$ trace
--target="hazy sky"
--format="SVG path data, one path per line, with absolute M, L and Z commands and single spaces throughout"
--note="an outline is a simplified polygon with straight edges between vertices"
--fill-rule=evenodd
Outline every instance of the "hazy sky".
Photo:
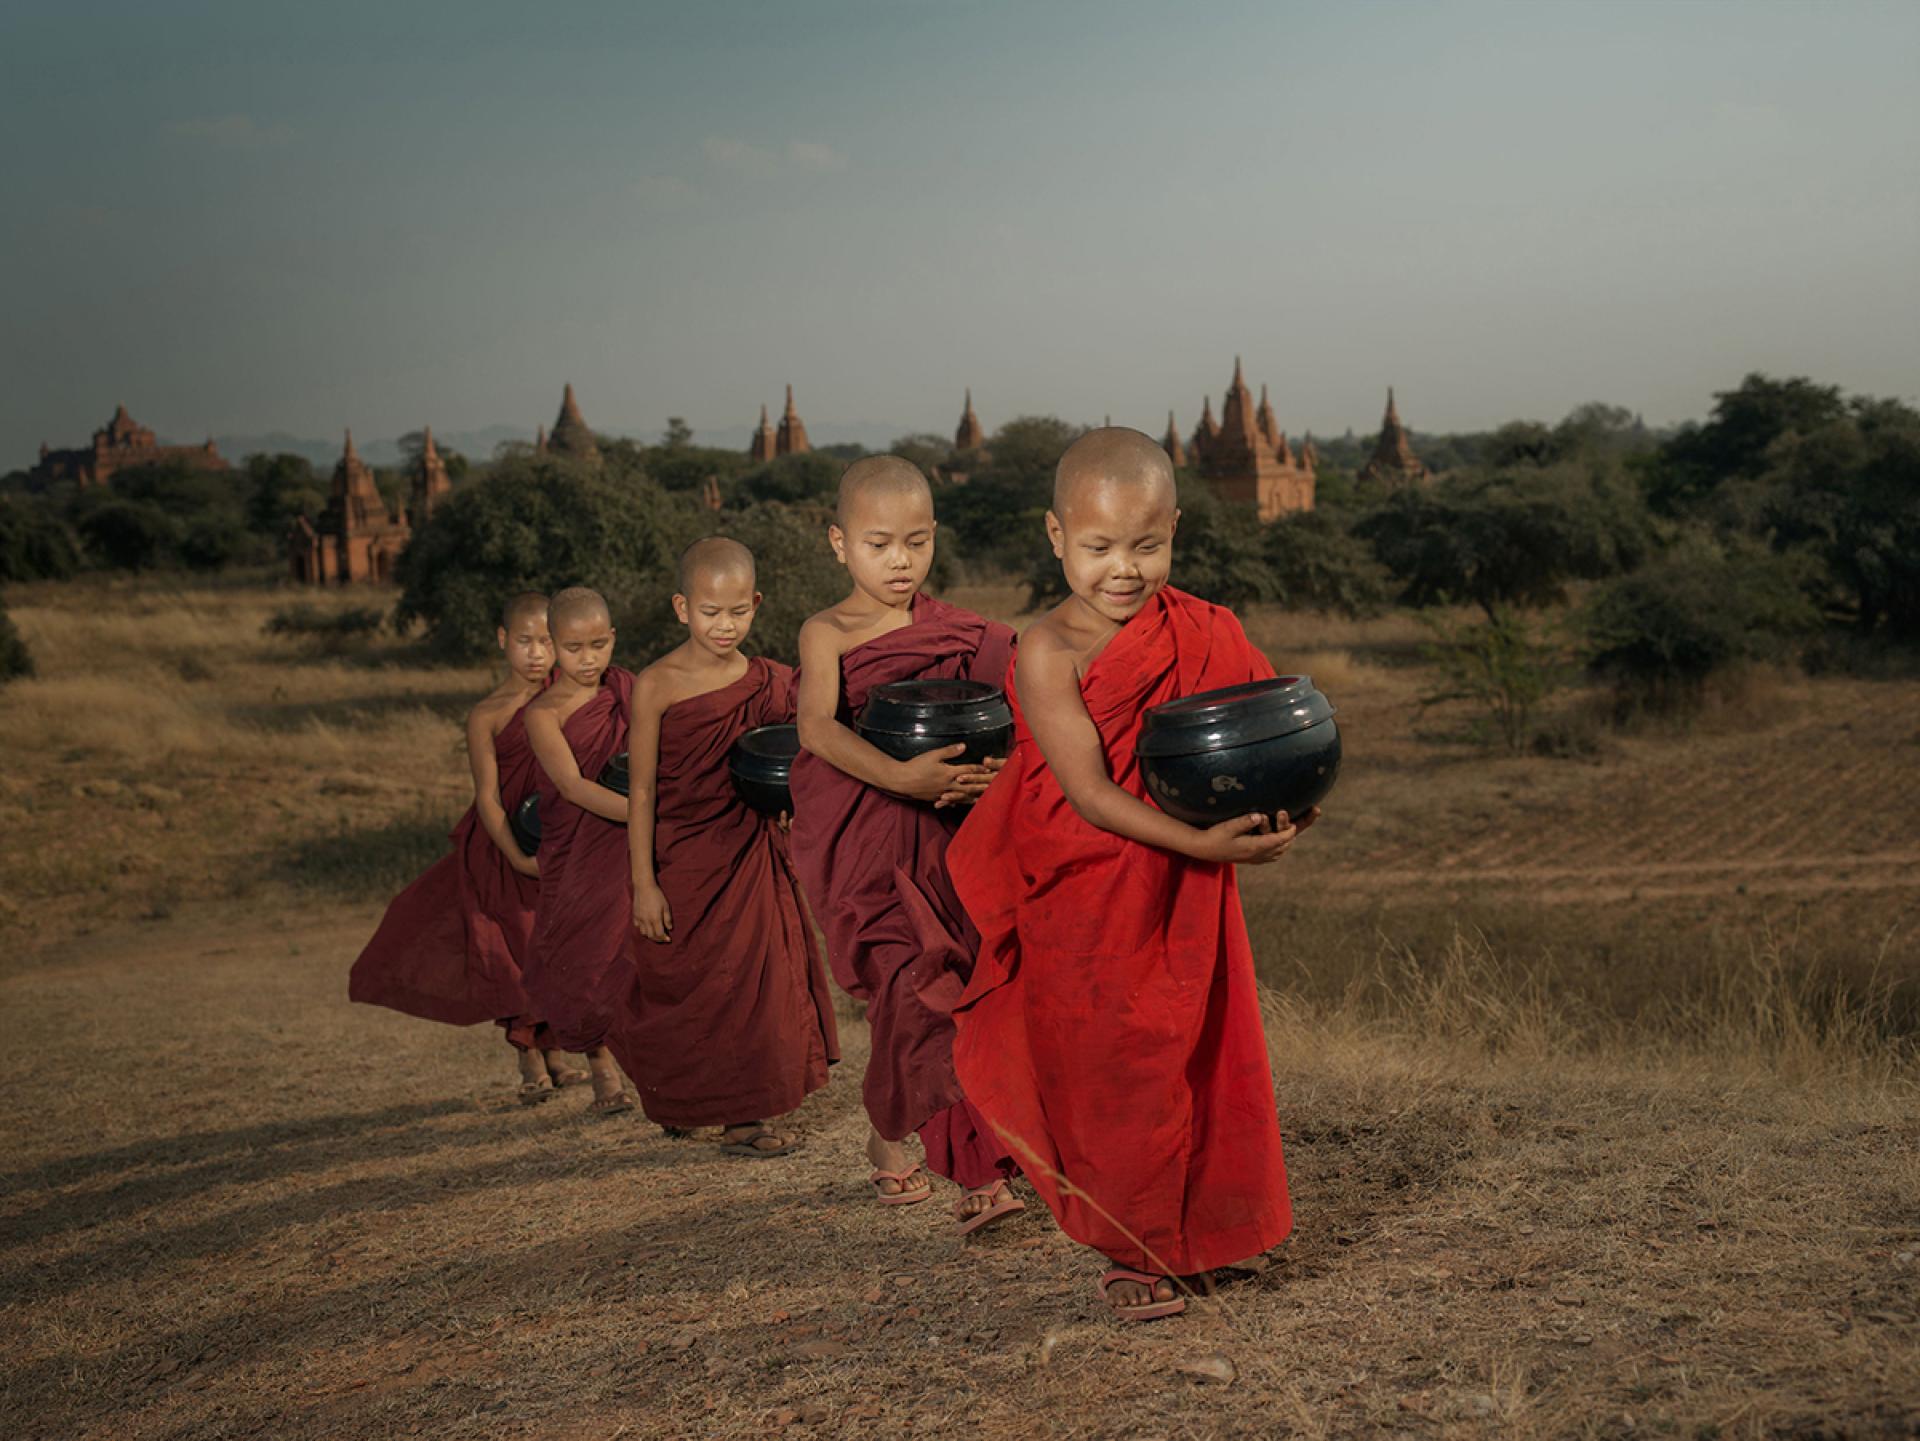
M 1372 428 L 1389 381 L 1417 429 L 1471 428 L 1605 398 L 1661 422 L 1704 414 L 1712 394 L 1757 368 L 1913 399 L 1920 384 L 1920 4 L 1527 4 L 717 3 L 100 3 L 9 0 L 0 11 L 1 470 L 28 462 L 39 440 L 79 445 L 119 401 L 168 436 L 283 429 L 306 435 L 547 422 L 568 378 L 596 426 L 646 432 L 681 414 L 702 430 L 744 426 L 792 379 L 807 421 L 950 431 L 968 383 L 987 427 L 1029 411 L 1192 427 L 1203 392 L 1220 395 L 1238 351 L 1291 432 Z

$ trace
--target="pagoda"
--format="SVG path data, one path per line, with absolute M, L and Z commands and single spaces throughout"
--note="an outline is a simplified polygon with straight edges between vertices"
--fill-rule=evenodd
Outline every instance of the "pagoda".
M 436 507 L 453 489 L 445 464 L 437 453 L 430 426 L 424 429 L 422 451 L 413 468 L 408 519 L 409 527 L 424 525 L 430 519 Z
M 577 404 L 571 384 L 567 383 L 564 388 L 562 405 L 555 422 L 546 437 L 546 449 L 590 465 L 599 465 L 601 458 L 599 447 Z
M 777 456 L 805 453 L 812 450 L 804 424 L 798 414 L 794 403 L 792 385 L 788 384 L 786 388 L 786 407 L 776 433 L 775 452 Z
M 1210 395 L 1203 398 L 1203 412 L 1191 439 L 1190 446 L 1193 461 L 1197 464 L 1202 462 L 1211 444 L 1218 435 L 1220 428 L 1213 415 Z
M 1218 426 L 1201 447 L 1196 436 L 1200 473 L 1223 499 L 1254 505 L 1261 522 L 1271 521 L 1286 513 L 1313 509 L 1315 486 L 1314 472 L 1293 457 L 1264 392 L 1257 408 L 1244 378 L 1239 357 L 1225 397 Z M 1203 432 L 1211 418 L 1210 409 L 1201 422 Z
M 1433 473 L 1413 452 L 1408 434 L 1398 415 L 1393 388 L 1389 387 L 1382 428 L 1371 456 L 1358 472 L 1357 479 L 1362 482 L 1372 482 L 1391 488 L 1428 484 Z
M 309 584 L 368 582 L 384 583 L 393 579 L 396 564 L 411 536 L 407 519 L 392 512 L 378 489 L 372 470 L 359 458 L 349 429 L 346 433 L 343 453 L 334 470 L 328 504 L 316 522 L 303 515 L 296 520 L 289 535 L 289 556 L 294 580 Z
M 231 465 L 219 454 L 211 437 L 199 446 L 159 445 L 154 431 L 133 421 L 124 405 L 118 405 L 111 419 L 93 434 L 91 444 L 86 448 L 52 449 L 43 442 L 31 477 L 43 481 L 74 480 L 81 488 L 106 484 L 115 472 L 151 464 L 179 461 L 199 470 L 228 471 Z
M 751 461 L 758 463 L 772 460 L 776 454 L 777 438 L 775 429 L 769 420 L 766 405 L 761 405 L 759 425 L 749 446 L 749 457 Z
M 974 450 L 984 446 L 986 439 L 984 429 L 972 405 L 970 387 L 965 392 L 963 413 L 955 434 L 954 449 L 959 452 Z
M 1172 465 L 1177 469 L 1186 465 L 1186 454 L 1175 421 L 1174 412 L 1170 409 L 1167 429 L 1162 441 L 1162 445 L 1167 454 Z

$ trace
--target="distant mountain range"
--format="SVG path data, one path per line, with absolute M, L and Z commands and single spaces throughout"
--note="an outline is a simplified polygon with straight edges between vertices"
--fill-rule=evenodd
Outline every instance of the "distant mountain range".
M 253 453 L 300 455 L 320 469 L 330 469 L 340 456 L 343 438 L 317 439 L 276 431 L 263 433 L 215 435 L 214 440 L 221 454 L 237 464 Z M 531 428 L 494 424 L 474 431 L 435 432 L 436 447 L 457 452 L 473 460 L 489 460 L 502 442 L 530 443 L 536 438 Z M 870 450 L 882 450 L 898 437 L 912 432 L 912 427 L 869 423 L 808 423 L 809 436 L 816 446 L 856 443 Z M 397 465 L 404 458 L 396 438 L 355 437 L 356 448 L 364 460 L 375 466 Z M 745 451 L 751 438 L 751 428 L 745 427 L 694 431 L 696 445 Z M 615 438 L 628 437 L 644 444 L 659 443 L 661 429 L 594 427 L 597 434 Z

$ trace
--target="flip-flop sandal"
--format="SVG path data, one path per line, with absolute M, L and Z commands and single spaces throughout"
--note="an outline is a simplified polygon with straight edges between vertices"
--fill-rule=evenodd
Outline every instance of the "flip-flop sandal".
M 963 1215 L 956 1209 L 956 1235 L 963 1237 L 1026 1209 L 1025 1204 L 1012 1191 L 1003 1177 L 986 1186 L 966 1189 L 965 1197 L 969 1199 L 978 1196 L 993 1198 L 993 1204 L 974 1215 Z
M 1106 1301 L 1108 1289 L 1114 1282 L 1127 1281 L 1149 1287 L 1149 1294 L 1162 1281 L 1171 1281 L 1171 1277 L 1152 1274 L 1126 1268 L 1117 1267 L 1105 1273 L 1098 1284 L 1102 1300 L 1117 1319 L 1130 1322 L 1145 1321 L 1182 1313 L 1186 1308 L 1186 1298 L 1177 1295 L 1171 1299 L 1126 1307 L 1118 1306 Z
M 778 1138 L 778 1133 L 769 1128 L 761 1127 L 752 1134 L 734 1141 L 722 1141 L 719 1148 L 724 1154 L 759 1159 L 765 1159 L 788 1155 L 800 1148 L 801 1143 L 798 1137 L 790 1138 L 782 1145 L 772 1148 L 761 1148 L 754 1143 L 766 1137 Z
M 599 1115 L 611 1115 L 630 1111 L 636 1108 L 638 1104 L 637 1097 L 632 1093 L 624 1090 L 614 1096 L 595 1100 L 588 1106 L 591 1113 Z
M 875 1188 L 877 1200 L 883 1205 L 892 1206 L 914 1204 L 930 1199 L 932 1194 L 930 1186 L 914 1190 L 905 1189 L 907 1180 L 923 1169 L 917 1162 L 903 1171 L 895 1172 L 877 1169 L 870 1174 L 869 1181 Z M 879 1183 L 884 1180 L 894 1181 L 902 1189 L 890 1194 L 879 1189 Z
M 521 1105 L 537 1105 L 551 1099 L 555 1093 L 555 1087 L 549 1076 L 542 1076 L 538 1081 L 521 1081 L 518 1090 L 518 1099 Z

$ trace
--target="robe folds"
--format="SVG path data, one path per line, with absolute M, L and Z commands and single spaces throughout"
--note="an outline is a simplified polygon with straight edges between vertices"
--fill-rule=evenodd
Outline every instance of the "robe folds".
M 497 1021 L 517 1048 L 552 1045 L 544 1026 L 536 1022 L 521 980 L 534 926 L 537 881 L 514 870 L 487 832 L 471 806 L 451 832 L 452 850 L 392 900 L 375 934 L 352 967 L 349 983 L 350 1000 L 386 1006 L 420 1018 L 461 1025 Z M 501 802 L 509 814 L 532 788 L 539 769 L 518 710 L 494 739 Z
M 794 672 L 782 664 L 756 656 L 741 680 L 670 706 L 661 717 L 655 800 L 654 847 L 656 880 L 668 899 L 672 923 L 669 943 L 635 940 L 635 979 L 626 1016 L 608 1037 L 615 1056 L 635 1084 L 647 1117 L 662 1125 L 688 1128 L 763 1119 L 788 1113 L 828 1081 L 828 1064 L 838 1059 L 837 1027 L 823 967 L 795 877 L 786 833 L 738 799 L 729 776 L 728 755 L 741 733 L 759 726 L 793 721 Z
M 1011 1147 L 1066 1234 L 1125 1265 L 1157 1273 L 1191 1274 L 1255 1256 L 1286 1238 L 1292 1223 L 1272 1083 L 1249 945 L 1232 865 L 1197 862 L 1099 829 L 1077 816 L 1040 752 L 1015 698 L 1016 738 L 1012 757 L 948 853 L 956 889 L 983 936 L 979 958 L 958 1012 L 957 1070 L 967 1095 Z M 1168 587 L 1126 624 L 1090 666 L 1080 686 L 1115 784 L 1144 801 L 1148 795 L 1133 751 L 1145 710 L 1169 700 L 1274 674 L 1230 612 Z
M 945 867 L 948 845 L 969 814 L 965 808 L 937 809 L 872 788 L 803 750 L 792 767 L 793 853 L 802 884 L 827 939 L 829 965 L 839 986 L 866 1003 L 872 1044 L 862 1092 L 871 1123 L 883 1138 L 897 1141 L 918 1130 L 931 1169 L 965 1186 L 980 1186 L 1018 1170 L 963 1095 L 952 1065 L 953 1009 L 971 973 L 979 936 L 956 897 Z M 911 623 L 848 650 L 841 659 L 842 722 L 851 725 L 876 685 L 911 679 L 972 679 L 1003 686 L 1015 646 L 1012 629 L 921 593 L 913 600 Z
M 564 800 L 542 769 L 537 782 L 541 823 L 539 890 L 530 959 L 522 974 L 527 993 L 551 1030 L 553 1046 L 583 1053 L 599 1048 L 624 1012 L 631 983 L 633 953 L 632 890 L 625 823 L 607 820 Z M 595 781 L 613 756 L 626 750 L 634 675 L 621 667 L 609 665 L 596 692 L 567 719 L 562 729 L 583 778 Z

